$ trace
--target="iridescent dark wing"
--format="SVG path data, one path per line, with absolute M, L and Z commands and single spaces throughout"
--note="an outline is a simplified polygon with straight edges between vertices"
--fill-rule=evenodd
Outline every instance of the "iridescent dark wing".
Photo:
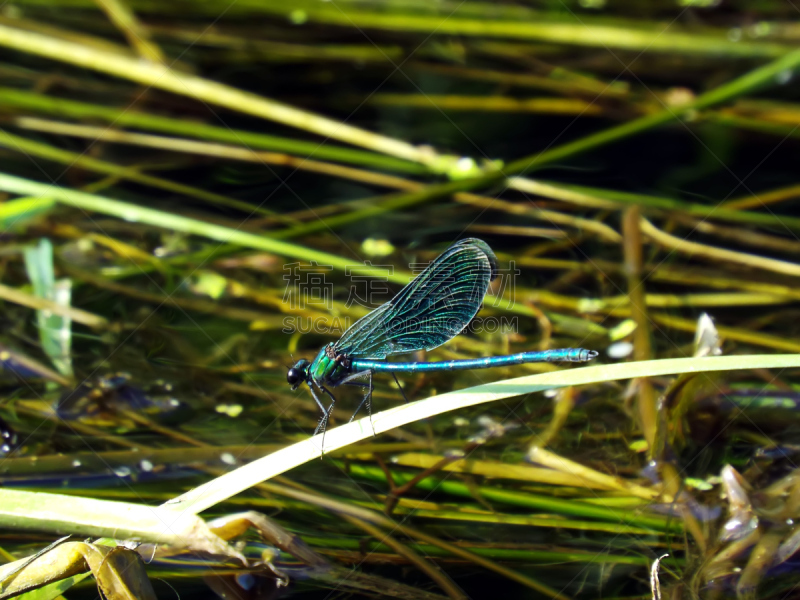
M 343 353 L 353 358 L 366 358 L 381 359 L 391 355 L 408 353 L 423 349 L 428 350 L 438 347 L 460 333 L 469 323 L 480 308 L 489 284 L 497 276 L 497 259 L 486 243 L 477 239 L 465 239 L 454 244 L 432 262 L 392 300 L 376 309 L 352 325 L 335 345 L 336 353 Z

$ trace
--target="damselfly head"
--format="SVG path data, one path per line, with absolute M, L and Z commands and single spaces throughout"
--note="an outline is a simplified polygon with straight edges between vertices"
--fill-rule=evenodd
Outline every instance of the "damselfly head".
M 287 375 L 287 382 L 291 385 L 293 390 L 297 388 L 301 384 L 308 379 L 307 367 L 311 364 L 307 359 L 300 359 L 293 367 L 289 368 Z

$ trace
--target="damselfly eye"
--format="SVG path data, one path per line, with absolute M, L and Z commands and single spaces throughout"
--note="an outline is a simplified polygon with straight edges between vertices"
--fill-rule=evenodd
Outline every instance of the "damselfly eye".
M 287 376 L 287 380 L 290 385 L 296 386 L 303 382 L 305 378 L 305 373 L 301 370 L 297 368 L 293 367 L 288 370 Z

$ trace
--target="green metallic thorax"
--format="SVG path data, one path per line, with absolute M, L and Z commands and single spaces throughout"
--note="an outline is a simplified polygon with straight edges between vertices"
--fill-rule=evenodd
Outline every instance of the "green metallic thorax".
M 335 359 L 329 356 L 329 350 L 333 345 L 332 343 L 322 348 L 314 360 L 308 368 L 308 373 L 313 380 L 318 384 L 326 384 L 333 383 L 347 376 L 350 372 L 341 364 L 336 362 Z

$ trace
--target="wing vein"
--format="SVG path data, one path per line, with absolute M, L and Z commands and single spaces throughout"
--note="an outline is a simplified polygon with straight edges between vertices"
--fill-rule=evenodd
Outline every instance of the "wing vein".
M 454 244 L 433 261 L 391 300 L 354 323 L 342 336 L 336 344 L 336 351 L 354 357 L 381 359 L 391 355 L 413 352 L 421 349 L 430 350 L 443 344 L 463 330 L 479 310 L 490 282 L 497 275 L 497 260 L 488 245 L 478 239 L 465 239 Z

